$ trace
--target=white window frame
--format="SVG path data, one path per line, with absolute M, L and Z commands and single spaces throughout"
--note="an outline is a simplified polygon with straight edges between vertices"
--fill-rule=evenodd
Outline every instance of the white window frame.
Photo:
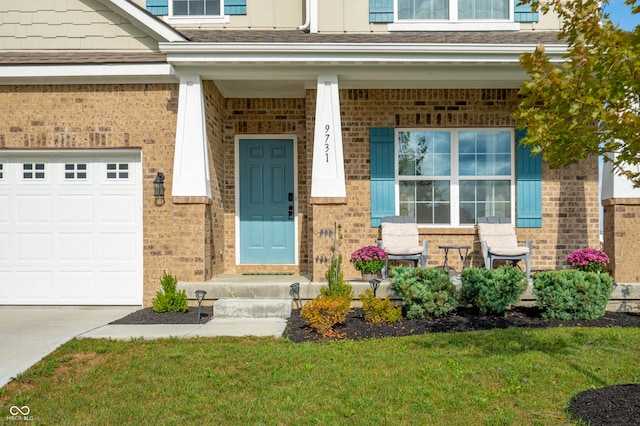
M 508 2 L 509 11 L 508 14 L 508 19 L 496 20 L 458 20 L 458 0 L 449 0 L 449 19 L 445 20 L 398 20 L 398 0 L 394 0 L 394 22 L 388 25 L 388 31 L 489 31 L 507 31 L 520 30 L 520 23 L 514 21 L 515 17 L 514 2 L 510 0 Z
M 396 128 L 394 136 L 395 202 L 395 214 L 400 215 L 400 180 L 411 181 L 420 180 L 413 176 L 399 176 L 399 132 L 450 132 L 451 150 L 451 177 L 433 177 L 425 176 L 423 180 L 445 180 L 450 181 L 450 224 L 430 224 L 418 223 L 419 227 L 430 228 L 473 228 L 476 224 L 460 224 L 460 192 L 459 185 L 461 180 L 471 180 L 475 181 L 488 180 L 510 180 L 510 218 L 514 223 L 516 211 L 516 152 L 515 129 L 495 127 L 489 128 Z M 459 161 L 459 133 L 468 131 L 475 132 L 510 132 L 511 159 L 510 159 L 511 173 L 509 177 L 503 176 L 471 176 L 460 178 L 458 165 Z
M 220 24 L 229 23 L 230 19 L 228 15 L 224 15 L 224 0 L 220 0 L 220 15 L 173 15 L 173 4 L 174 0 L 169 0 L 168 5 L 168 12 L 167 21 L 172 24 Z

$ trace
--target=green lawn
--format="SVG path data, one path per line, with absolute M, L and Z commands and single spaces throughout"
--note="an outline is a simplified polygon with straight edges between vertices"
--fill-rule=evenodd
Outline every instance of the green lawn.
M 583 390 L 609 385 L 640 382 L 640 328 L 556 328 L 552 329 L 515 329 L 462 333 L 437 334 L 356 342 L 348 341 L 295 344 L 283 339 L 254 338 L 174 339 L 143 341 L 74 340 L 64 345 L 0 391 L 0 416 L 8 424 L 11 406 L 29 406 L 33 424 L 153 424 L 294 425 L 298 424 L 489 425 L 554 425 L 571 424 L 565 411 L 572 397 Z

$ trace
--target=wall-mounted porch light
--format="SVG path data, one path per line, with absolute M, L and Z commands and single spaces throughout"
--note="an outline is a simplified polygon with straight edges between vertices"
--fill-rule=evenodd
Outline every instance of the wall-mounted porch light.
M 165 203 L 164 198 L 164 178 L 165 180 L 164 173 L 158 172 L 156 177 L 153 182 L 154 186 L 154 191 L 155 205 L 160 206 Z

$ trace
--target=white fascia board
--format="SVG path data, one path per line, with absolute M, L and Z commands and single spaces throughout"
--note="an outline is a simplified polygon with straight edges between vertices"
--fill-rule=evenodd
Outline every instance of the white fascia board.
M 141 64 L 111 64 L 89 65 L 38 65 L 0 66 L 0 84 L 30 84 L 37 80 L 43 80 L 47 82 L 58 81 L 66 81 L 70 83 L 90 80 L 95 83 L 103 80 L 107 82 L 115 81 L 122 82 L 130 80 L 134 82 L 142 81 L 155 82 L 176 82 L 177 78 L 174 69 L 170 64 L 162 63 L 151 64 L 143 63 Z
M 160 42 L 182 42 L 187 40 L 182 35 L 163 22 L 149 15 L 137 7 L 126 0 L 98 0 L 115 12 L 131 21 L 136 27 L 155 38 Z
M 377 64 L 388 63 L 492 63 L 518 62 L 521 54 L 534 51 L 537 45 L 531 44 L 394 44 L 332 43 L 181 43 L 177 44 L 159 43 L 160 51 L 167 54 L 168 61 L 173 64 L 232 63 L 270 62 L 283 63 L 373 63 Z M 554 62 L 562 62 L 562 56 L 567 50 L 567 45 L 546 45 L 545 50 Z

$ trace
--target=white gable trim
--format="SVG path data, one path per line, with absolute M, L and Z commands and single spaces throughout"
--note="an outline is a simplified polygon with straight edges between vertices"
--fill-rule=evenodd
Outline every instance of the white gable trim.
M 155 18 L 126 0 L 98 0 L 102 3 L 120 15 L 128 19 L 136 26 L 159 41 L 168 42 L 182 42 L 187 41 L 182 35 L 161 21 Z

